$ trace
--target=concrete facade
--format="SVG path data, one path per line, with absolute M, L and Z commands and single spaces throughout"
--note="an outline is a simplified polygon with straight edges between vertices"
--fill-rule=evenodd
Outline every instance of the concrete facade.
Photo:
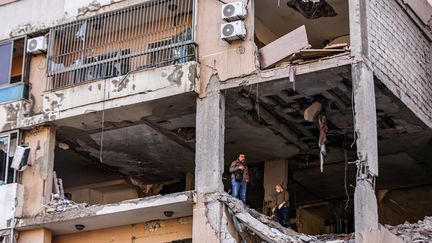
M 29 167 L 19 173 L 15 183 L 0 186 L 0 232 L 11 232 L 14 242 L 72 243 L 77 242 L 216 242 L 262 241 L 277 242 L 322 242 L 317 238 L 299 234 L 304 232 L 323 233 L 324 222 L 330 214 L 314 213 L 302 207 L 298 211 L 299 233 L 281 227 L 256 211 L 247 208 L 224 193 L 232 182 L 226 168 L 240 151 L 251 155 L 251 178 L 248 186 L 255 189 L 248 205 L 264 212 L 269 211 L 274 200 L 273 187 L 276 182 L 301 192 L 291 197 L 293 207 L 319 202 L 328 205 L 335 200 L 346 203 L 344 215 L 352 215 L 353 229 L 358 240 L 368 231 L 379 231 L 382 219 L 397 222 L 391 207 L 383 203 L 388 191 L 418 186 L 424 182 L 413 180 L 394 185 L 388 183 L 381 188 L 378 200 L 374 191 L 381 179 L 389 178 L 388 169 L 395 165 L 407 166 L 405 173 L 422 170 L 425 174 L 416 179 L 428 178 L 428 153 L 421 151 L 429 146 L 432 123 L 432 57 L 431 26 L 419 20 L 412 9 L 402 1 L 327 0 L 339 11 L 340 18 L 348 20 L 331 29 L 332 38 L 347 38 L 346 48 L 337 51 L 309 46 L 265 70 L 260 69 L 258 49 L 281 36 L 285 26 L 266 26 L 259 16 L 279 18 L 273 22 L 290 21 L 288 16 L 269 13 L 255 7 L 263 4 L 263 0 L 245 1 L 247 13 L 244 23 L 248 32 L 243 40 L 236 40 L 230 43 L 220 38 L 220 26 L 223 22 L 220 15 L 221 1 L 194 0 L 190 21 L 196 50 L 192 61 L 175 62 L 130 70 L 127 74 L 75 83 L 49 90 L 49 79 L 46 75 L 47 53 L 27 55 L 27 92 L 23 99 L 0 103 L 0 135 L 20 130 L 19 143 L 30 148 Z M 17 37 L 46 35 L 52 27 L 125 9 L 134 8 L 134 4 L 150 2 L 159 7 L 157 0 L 80 1 L 62 0 L 54 3 L 48 1 L 22 0 L 0 4 L 0 16 L 9 19 L 0 29 L 0 42 Z M 329 137 L 323 171 L 316 173 L 322 151 L 317 142 L 322 136 Z M 312 122 L 305 122 L 304 110 L 317 101 L 322 107 Z M 155 28 L 153 41 L 174 41 Z M 314 29 L 312 45 L 321 45 L 318 30 L 322 21 Z M 407 148 L 397 142 L 423 135 Z M 161 13 L 177 11 L 178 3 L 157 10 Z M 328 117 L 328 133 L 321 129 L 320 116 Z M 130 34 L 139 23 L 131 23 L 123 32 Z M 393 162 L 393 156 L 401 153 L 407 160 Z M 302 15 L 290 9 L 296 15 L 294 23 L 304 21 Z M 285 1 L 282 6 L 271 6 L 278 11 L 288 8 Z M 23 18 L 13 17 L 14 12 L 23 12 Z M 384 218 L 379 211 L 384 204 L 386 214 Z M 345 191 L 333 189 L 343 184 Z M 309 57 L 297 59 L 299 55 L 313 55 Z M 356 184 L 355 190 L 349 188 L 350 183 Z M 348 234 L 347 217 L 344 230 Z

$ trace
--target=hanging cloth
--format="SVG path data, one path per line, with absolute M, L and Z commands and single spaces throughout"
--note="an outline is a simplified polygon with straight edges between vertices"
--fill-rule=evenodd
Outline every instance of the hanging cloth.
M 320 148 L 320 168 L 321 174 L 323 171 L 324 158 L 326 155 L 326 151 L 325 144 L 327 141 L 328 130 L 326 118 L 323 114 L 323 116 L 320 116 L 318 120 L 319 124 L 320 133 L 319 138 L 319 142 L 318 144 Z

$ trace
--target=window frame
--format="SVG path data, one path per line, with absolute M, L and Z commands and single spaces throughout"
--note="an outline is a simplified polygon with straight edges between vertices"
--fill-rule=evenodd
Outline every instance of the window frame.
M 28 75 L 27 77 L 29 64 L 28 60 L 29 60 L 27 52 L 27 43 L 28 37 L 29 36 L 25 35 L 23 36 L 19 36 L 12 38 L 0 41 L 0 45 L 11 43 L 11 54 L 9 62 L 9 66 L 8 81 L 5 83 L 0 83 L 0 89 L 2 88 L 20 84 L 25 83 L 23 84 L 28 84 Z M 22 54 L 23 56 L 21 68 L 21 80 L 18 82 L 11 83 L 12 74 L 13 62 L 13 50 L 15 46 L 15 42 L 19 40 L 23 40 L 24 41 L 23 48 L 23 52 Z
M 2 138 L 7 137 L 8 141 L 7 151 L 6 156 L 6 164 L 5 168 L 6 168 L 3 175 L 4 175 L 4 179 L 3 184 L 0 184 L 0 186 L 3 185 L 14 183 L 16 183 L 18 178 L 18 174 L 17 170 L 13 169 L 14 173 L 12 180 L 12 182 L 8 182 L 9 170 L 10 165 L 11 161 L 9 161 L 9 155 L 11 147 L 11 135 L 15 133 L 17 138 L 16 139 L 16 147 L 20 145 L 21 139 L 21 134 L 19 130 L 13 130 L 11 131 L 0 133 L 0 138 Z M 13 156 L 12 159 L 13 161 Z

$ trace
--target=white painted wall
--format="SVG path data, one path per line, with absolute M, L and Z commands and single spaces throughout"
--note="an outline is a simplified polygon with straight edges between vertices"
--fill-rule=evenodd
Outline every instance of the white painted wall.
M 64 0 L 21 0 L 0 6 L 0 18 L 2 22 L 0 29 L 0 40 L 2 40 L 10 38 L 12 33 L 16 36 L 23 34 L 26 32 L 33 32 L 30 30 L 35 30 L 43 28 L 43 26 L 51 26 L 56 23 L 60 19 L 64 18 Z
M 22 206 L 24 198 L 23 194 L 24 190 L 22 185 L 17 183 L 11 183 L 13 184 L 8 184 L 0 186 L 0 229 L 4 229 L 8 228 L 7 221 L 15 217 L 20 217 L 22 213 Z
M 79 13 L 79 9 L 83 7 L 88 7 L 92 4 L 97 5 L 101 7 L 109 5 L 113 3 L 125 1 L 123 0 L 19 0 L 0 6 L 0 18 L 2 22 L 0 29 L 0 41 L 11 38 L 12 37 L 34 32 L 66 22 L 75 20 Z

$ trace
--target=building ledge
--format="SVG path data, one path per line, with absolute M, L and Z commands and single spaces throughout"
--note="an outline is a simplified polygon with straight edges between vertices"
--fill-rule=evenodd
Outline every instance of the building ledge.
M 291 65 L 287 65 L 278 67 L 266 70 L 262 70 L 254 74 L 243 77 L 230 79 L 220 83 L 220 87 L 222 90 L 227 89 L 256 84 L 268 82 L 276 80 L 287 79 L 289 78 L 289 76 Z M 352 56 L 348 53 L 344 53 L 339 55 L 333 56 L 311 61 L 295 65 L 296 67 L 296 76 L 322 71 L 328 69 L 336 68 L 344 66 L 351 65 L 353 61 Z
M 132 73 L 128 75 L 82 83 L 59 89 L 47 91 L 43 93 L 43 109 L 41 113 L 32 116 L 16 117 L 14 116 L 8 120 L 10 129 L 25 129 L 34 126 L 67 118 L 77 117 L 84 114 L 95 113 L 104 110 L 129 106 L 153 101 L 178 95 L 196 92 L 199 89 L 198 82 L 199 65 L 194 61 L 190 61 L 185 63 L 150 69 Z M 0 128 L 4 125 L 0 116 Z M 0 106 L 0 115 L 2 111 Z
M 49 214 L 25 217 L 18 220 L 15 228 L 20 231 L 33 229 L 42 227 L 51 230 L 54 235 L 73 233 L 78 232 L 74 225 L 81 224 L 86 227 L 79 232 L 133 224 L 155 220 L 164 220 L 169 218 L 164 215 L 164 211 L 171 211 L 175 214 L 170 218 L 175 218 L 191 216 L 195 195 L 194 191 L 187 191 L 161 196 L 161 195 L 150 197 L 128 200 L 113 204 L 99 205 L 95 205 L 84 208 L 78 208 L 63 212 L 56 212 Z

